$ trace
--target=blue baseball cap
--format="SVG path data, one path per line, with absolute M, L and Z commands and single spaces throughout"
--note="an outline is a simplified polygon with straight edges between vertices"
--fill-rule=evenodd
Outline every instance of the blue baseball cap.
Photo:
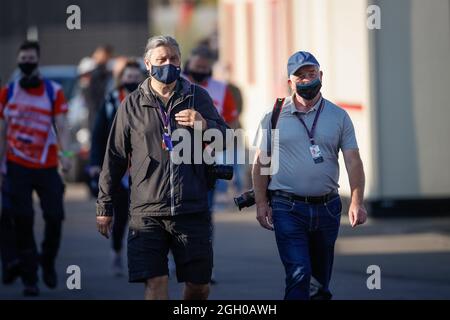
M 319 67 L 320 67 L 319 63 L 318 62 L 314 56 L 310 53 L 305 51 L 299 51 L 290 56 L 287 66 L 288 77 L 293 74 L 300 68 L 307 65 L 313 65 Z

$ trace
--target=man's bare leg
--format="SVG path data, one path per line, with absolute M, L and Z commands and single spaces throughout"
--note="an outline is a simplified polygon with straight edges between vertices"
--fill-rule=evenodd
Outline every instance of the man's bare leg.
M 168 292 L 168 277 L 166 274 L 165 276 L 161 276 L 148 279 L 147 280 L 145 284 L 145 300 L 167 300 L 169 299 Z
M 188 282 L 186 282 L 184 288 L 184 300 L 204 300 L 208 299 L 210 288 L 209 289 L 209 284 L 196 284 Z

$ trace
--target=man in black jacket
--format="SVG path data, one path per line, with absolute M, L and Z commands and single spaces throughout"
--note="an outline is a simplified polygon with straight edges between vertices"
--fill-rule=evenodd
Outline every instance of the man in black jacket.
M 129 165 L 130 203 L 130 227 L 128 239 L 129 282 L 145 282 L 145 299 L 168 299 L 168 279 L 167 256 L 169 249 L 173 252 L 176 265 L 178 282 L 185 282 L 184 299 L 204 299 L 208 297 L 213 258 L 211 239 L 212 228 L 207 199 L 207 171 L 205 163 L 187 162 L 178 163 L 173 161 L 175 144 L 172 140 L 172 131 L 182 128 L 191 138 L 193 148 L 202 148 L 202 141 L 196 141 L 194 135 L 209 129 L 219 130 L 225 140 L 227 125 L 217 112 L 209 95 L 205 90 L 181 78 L 180 71 L 181 56 L 178 44 L 173 38 L 166 36 L 155 36 L 148 40 L 144 60 L 150 75 L 137 89 L 127 97 L 118 110 L 112 126 L 99 183 L 99 196 L 97 202 L 97 225 L 99 232 L 108 237 L 113 215 L 113 200 L 121 180 Z

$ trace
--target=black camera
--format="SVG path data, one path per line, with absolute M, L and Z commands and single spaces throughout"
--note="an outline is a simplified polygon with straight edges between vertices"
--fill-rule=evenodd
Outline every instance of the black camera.
M 233 199 L 237 207 L 238 207 L 240 211 L 242 208 L 249 207 L 253 206 L 255 203 L 255 194 L 253 189 L 252 189 L 248 191 Z
M 255 194 L 253 189 L 250 189 L 239 196 L 234 198 L 235 205 L 241 210 L 243 208 L 250 207 L 254 205 L 255 203 Z M 266 193 L 267 198 L 269 199 L 269 204 L 271 200 L 271 194 L 269 190 L 267 190 Z
M 207 169 L 208 187 L 209 189 L 213 189 L 215 185 L 216 180 L 218 179 L 227 180 L 231 180 L 233 177 L 233 170 L 234 170 L 232 165 L 220 165 L 215 164 L 211 165 L 207 165 Z

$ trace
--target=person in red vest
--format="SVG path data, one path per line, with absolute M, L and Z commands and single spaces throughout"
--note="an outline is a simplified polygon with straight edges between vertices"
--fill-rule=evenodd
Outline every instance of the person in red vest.
M 15 256 L 3 270 L 3 279 L 5 283 L 12 282 L 16 276 L 20 274 L 25 287 L 24 296 L 35 296 L 39 295 L 38 280 L 38 268 L 40 263 L 43 273 L 43 281 L 50 288 L 57 287 L 57 276 L 55 268 L 55 262 L 60 244 L 64 211 L 63 204 L 64 184 L 58 172 L 58 165 L 61 164 L 64 172 L 70 170 L 72 153 L 68 149 L 68 132 L 66 122 L 66 115 L 68 108 L 61 86 L 54 82 L 41 77 L 38 67 L 40 55 L 40 45 L 36 42 L 25 41 L 20 47 L 17 60 L 21 75 L 20 79 L 12 82 L 0 91 L 0 159 L 5 159 L 6 171 L 0 181 L 2 188 L 2 194 L 8 194 L 8 211 L 1 210 L 10 214 L 10 220 L 2 216 L 2 221 L 11 220 L 16 236 L 15 248 L 2 246 L 2 256 L 5 257 L 4 250 L 11 251 L 6 256 Z M 38 194 L 45 222 L 44 240 L 39 255 L 36 245 L 33 232 L 34 213 L 32 195 L 33 190 Z
M 191 55 L 185 66 L 184 75 L 192 82 L 201 86 L 206 89 L 219 113 L 225 121 L 232 129 L 237 127 L 238 112 L 235 100 L 233 94 L 228 86 L 226 82 L 217 80 L 212 77 L 213 66 L 214 62 L 214 57 L 208 48 L 201 46 L 192 51 Z

